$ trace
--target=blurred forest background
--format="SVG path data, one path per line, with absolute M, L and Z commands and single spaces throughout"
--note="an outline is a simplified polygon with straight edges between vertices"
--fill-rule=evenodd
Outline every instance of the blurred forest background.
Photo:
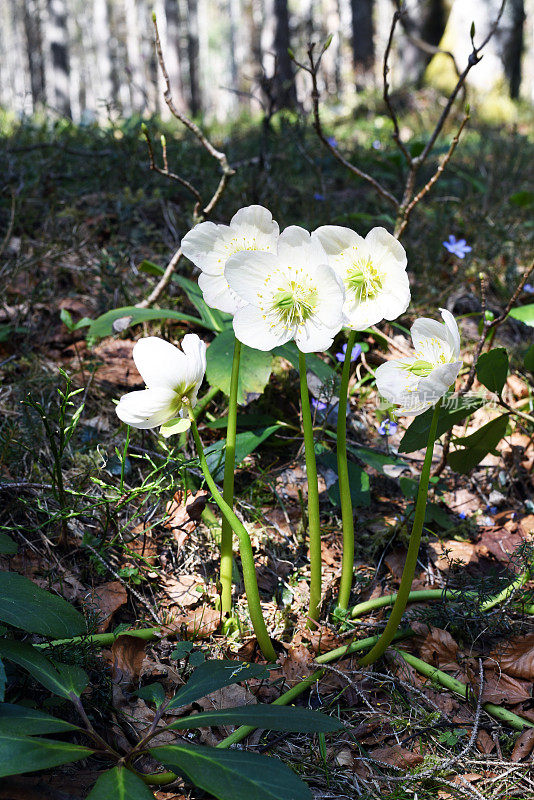
M 356 91 L 381 85 L 381 62 L 396 4 L 390 0 L 0 0 L 0 106 L 22 117 L 44 110 L 85 124 L 134 115 L 168 114 L 163 98 L 162 83 L 153 46 L 152 11 L 156 13 L 175 102 L 180 110 L 222 121 L 231 115 L 253 113 L 263 108 L 307 107 L 309 90 L 301 74 L 296 76 L 288 47 L 299 57 L 309 40 L 324 41 L 330 32 L 335 35 L 323 61 L 321 74 L 323 98 L 349 107 Z M 455 64 L 462 70 L 471 51 L 470 28 L 474 20 L 477 40 L 484 37 L 499 10 L 501 0 L 408 0 L 400 34 L 396 36 L 391 62 L 396 84 L 420 85 L 428 80 L 444 91 L 455 83 Z M 508 0 L 498 31 L 469 80 L 477 91 L 495 92 L 500 98 L 534 99 L 534 0 Z

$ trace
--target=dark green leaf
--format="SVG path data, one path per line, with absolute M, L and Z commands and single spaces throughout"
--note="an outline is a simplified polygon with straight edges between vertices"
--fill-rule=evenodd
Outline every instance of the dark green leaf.
M 348 450 L 360 460 L 380 473 L 386 475 L 388 474 L 384 468 L 388 466 L 405 467 L 407 466 L 405 461 L 392 455 L 372 450 L 368 448 L 348 446 Z
M 15 554 L 18 550 L 18 546 L 16 542 L 4 533 L 0 533 L 0 554 L 7 555 L 11 555 Z
M 479 464 L 488 453 L 493 451 L 497 445 L 505 435 L 508 423 L 508 415 L 504 414 L 488 423 L 469 436 L 457 438 L 454 444 L 461 444 L 462 448 L 449 454 L 447 461 L 450 467 L 460 473 L 465 474 Z
M 231 327 L 232 319 L 231 315 L 212 308 L 204 301 L 202 292 L 197 283 L 181 275 L 174 274 L 172 279 L 184 290 L 191 303 L 192 303 L 200 314 L 203 321 L 209 328 L 218 332 L 226 328 Z
M 483 405 L 485 401 L 479 397 L 467 397 L 459 398 L 452 396 L 449 401 L 454 401 L 454 408 L 447 408 L 447 402 L 441 407 L 438 422 L 436 440 L 442 435 Z M 422 414 L 415 417 L 405 434 L 399 445 L 399 452 L 409 453 L 427 446 L 431 422 L 434 409 L 430 408 Z
M 48 659 L 40 652 L 29 644 L 21 642 L 3 639 L 0 643 L 0 655 L 6 659 L 17 664 L 25 669 L 39 682 L 53 693 L 70 700 L 72 693 L 79 697 L 88 684 L 88 678 L 85 672 L 77 666 L 62 664 Z
M 306 365 L 307 369 L 316 375 L 325 384 L 335 382 L 338 377 L 336 372 L 326 363 L 315 354 L 306 353 Z M 272 350 L 273 355 L 282 357 L 289 361 L 295 369 L 299 369 L 299 352 L 295 342 L 291 341 Z
M 164 273 L 164 268 L 157 264 L 146 259 L 143 259 L 137 268 L 140 272 L 157 277 L 161 277 Z
M 100 775 L 93 788 L 87 798 L 87 800 L 154 800 L 154 795 L 143 781 L 132 772 L 124 767 L 114 767 Z
M 534 204 L 534 191 L 523 190 L 515 193 L 510 196 L 510 202 L 515 205 L 521 207 L 525 207 L 530 206 Z
M 153 703 L 158 708 L 165 700 L 165 692 L 163 687 L 160 683 L 156 682 L 140 688 L 133 693 L 145 701 Z
M 370 498 L 369 477 L 363 469 L 352 461 L 348 461 L 348 469 L 350 494 L 353 506 L 362 507 L 368 507 L 370 504 Z M 331 502 L 334 506 L 339 507 L 341 502 L 339 480 L 328 488 L 328 496 Z M 335 455 L 331 453 L 319 456 L 319 461 L 337 473 L 337 460 Z
M 500 395 L 507 379 L 509 366 L 509 360 L 507 352 L 505 348 L 495 348 L 479 356 L 476 366 L 476 374 L 478 379 L 489 391 Z
M 62 598 L 45 591 L 23 576 L 13 572 L 0 571 L 0 621 L 4 622 L 32 633 L 36 633 L 53 638 L 67 638 L 85 633 L 87 629 L 84 617 L 70 604 Z
M 403 476 L 399 477 L 399 483 L 401 491 L 405 498 L 412 500 L 417 497 L 419 485 L 419 481 L 414 479 Z
M 147 321 L 170 319 L 183 322 L 191 322 L 210 331 L 215 329 L 211 326 L 205 323 L 201 319 L 185 313 L 168 309 L 160 309 L 138 308 L 134 306 L 128 306 L 108 311 L 91 322 L 87 334 L 89 339 L 98 339 L 111 335 L 117 331 L 113 326 L 118 320 L 124 320 L 124 326 L 121 326 L 121 330 L 132 325 Z
M 248 430 L 252 428 L 264 428 L 277 423 L 277 419 L 272 415 L 256 413 L 240 413 L 237 417 L 237 428 L 244 428 Z M 204 421 L 204 425 L 209 428 L 214 430 L 227 428 L 228 420 L 228 416 L 226 415 L 212 421 Z
M 173 659 L 182 659 L 186 657 L 190 652 L 194 646 L 193 642 L 185 641 L 179 641 L 169 656 Z
M 5 690 L 7 679 L 4 666 L 2 661 L 0 658 L 0 702 L 4 701 L 5 694 Z
M 235 463 L 237 465 L 256 449 L 281 426 L 277 424 L 264 429 L 259 429 L 242 432 L 236 435 Z M 205 450 L 206 459 L 214 480 L 219 480 L 223 475 L 224 471 L 226 438 L 217 442 Z
M 170 769 L 185 774 L 191 782 L 220 800 L 312 800 L 311 792 L 305 784 L 281 761 L 254 753 L 235 750 L 225 750 L 190 744 L 181 743 L 176 745 L 157 747 L 150 749 L 151 755 Z
M 238 403 L 242 404 L 246 402 L 248 393 L 261 394 L 269 380 L 272 368 L 272 353 L 252 349 L 242 344 L 238 386 Z M 217 387 L 227 395 L 229 394 L 235 339 L 233 330 L 229 329 L 218 334 L 207 349 L 207 364 L 206 377 L 211 386 Z
M 94 751 L 88 748 L 73 744 L 49 739 L 42 739 L 11 734 L 0 734 L 0 777 L 47 769 L 85 758 L 91 755 Z
M 532 344 L 527 351 L 524 357 L 524 365 L 527 370 L 534 373 L 534 344 Z
M 169 709 L 189 704 L 204 697 L 208 694 L 229 685 L 253 678 L 269 678 L 269 671 L 265 665 L 247 663 L 238 661 L 224 660 L 208 660 L 196 668 L 184 687 L 180 689 L 168 705 Z
M 534 327 L 534 304 L 529 304 L 514 308 L 510 312 L 510 316 L 520 321 L 529 326 Z
M 451 517 L 441 506 L 436 503 L 428 502 L 425 511 L 425 524 L 433 522 L 440 526 L 443 530 L 449 530 L 455 527 L 456 523 Z
M 77 726 L 34 709 L 14 704 L 4 703 L 0 703 L 0 734 L 8 734 L 29 735 L 55 733 L 70 730 L 80 730 Z
M 269 730 L 301 732 L 308 733 L 337 731 L 343 727 L 339 720 L 321 713 L 304 708 L 261 704 L 252 704 L 243 706 L 201 713 L 181 718 L 169 726 L 172 729 L 187 729 L 217 725 L 251 725 Z

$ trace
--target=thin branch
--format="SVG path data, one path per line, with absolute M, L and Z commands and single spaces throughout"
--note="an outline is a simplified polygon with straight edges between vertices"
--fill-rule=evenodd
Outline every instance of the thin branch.
M 404 156 L 409 168 L 412 167 L 413 160 L 411 155 L 404 144 L 401 138 L 397 115 L 392 105 L 389 93 L 389 84 L 387 76 L 389 71 L 389 67 L 388 63 L 396 27 L 402 13 L 402 9 L 394 12 L 388 40 L 384 55 L 383 66 L 383 98 L 394 126 L 394 131 L 392 135 L 394 140 Z
M 14 225 L 15 216 L 16 200 L 16 196 L 14 191 L 12 189 L 11 195 L 11 199 L 10 218 L 8 224 L 5 236 L 0 244 L 0 256 L 2 256 L 8 244 L 11 237 Z
M 168 168 L 168 162 L 167 158 L 166 145 L 163 143 L 163 150 L 164 168 L 159 167 L 155 162 L 154 152 L 152 143 L 148 129 L 143 125 L 142 131 L 146 139 L 149 156 L 150 169 L 170 179 L 178 182 L 194 195 L 197 201 L 198 208 L 202 205 L 202 199 L 200 194 L 196 188 L 188 181 L 180 176 L 172 172 Z
M 307 53 L 310 64 L 309 67 L 298 62 L 294 62 L 310 74 L 312 81 L 312 98 L 314 122 L 314 127 L 318 137 L 324 145 L 341 164 L 352 173 L 366 181 L 376 190 L 378 194 L 398 208 L 399 204 L 398 200 L 390 192 L 371 176 L 358 168 L 342 156 L 337 147 L 330 142 L 324 132 L 320 116 L 320 93 L 318 87 L 317 77 L 321 59 L 321 56 L 315 61 L 313 53 L 314 45 L 310 44 Z

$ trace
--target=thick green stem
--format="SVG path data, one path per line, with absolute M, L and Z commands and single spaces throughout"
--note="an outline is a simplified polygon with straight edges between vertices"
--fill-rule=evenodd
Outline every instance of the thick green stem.
M 481 607 L 481 611 L 488 611 L 494 608 L 494 607 L 508 599 L 516 590 L 526 584 L 530 578 L 530 571 L 528 570 L 521 574 L 498 594 L 494 597 L 487 600 Z
M 404 660 L 413 667 L 421 674 L 462 697 L 467 699 L 467 686 L 456 679 L 430 665 L 418 658 L 401 650 L 397 650 Z M 484 703 L 482 706 L 487 713 L 502 722 L 517 730 L 522 730 L 526 727 L 534 727 L 534 722 L 529 721 L 500 706 L 490 703 Z
M 230 388 L 225 455 L 223 487 L 223 498 L 231 509 L 234 504 L 234 482 L 237 416 L 237 401 L 239 372 L 241 349 L 241 342 L 235 338 Z M 223 517 L 221 532 L 221 555 L 220 564 L 221 606 L 222 616 L 227 617 L 231 615 L 232 609 L 232 567 L 233 561 L 232 528 L 227 519 Z
M 319 609 L 321 598 L 322 571 L 321 566 L 321 537 L 318 483 L 312 420 L 310 408 L 309 393 L 307 382 L 305 354 L 299 351 L 299 361 L 300 383 L 302 417 L 308 490 L 308 521 L 310 572 L 310 601 L 308 619 L 308 627 L 315 627 L 314 622 L 319 618 Z
M 350 375 L 351 357 L 357 332 L 351 330 L 348 337 L 340 388 L 337 425 L 337 459 L 342 519 L 343 541 L 342 568 L 338 602 L 338 608 L 345 612 L 348 608 L 352 584 L 354 565 L 354 522 L 348 468 L 346 438 L 346 415 L 348 396 L 348 387 Z
M 375 610 L 380 608 L 394 605 L 397 598 L 397 593 L 391 594 L 371 599 L 360 603 L 354 606 L 350 611 L 349 617 L 354 619 Z M 413 602 L 446 599 L 453 599 L 461 597 L 462 593 L 457 591 L 440 589 L 430 590 L 417 590 L 409 592 L 408 602 Z
M 227 504 L 218 490 L 207 465 L 202 444 L 194 416 L 190 414 L 192 432 L 200 464 L 204 477 L 212 495 L 220 510 L 238 538 L 240 547 L 240 551 L 244 582 L 250 616 L 255 634 L 264 657 L 269 661 L 276 661 L 276 655 L 265 624 L 261 607 L 252 548 L 250 538 L 244 526 L 237 517 L 231 507 Z
M 441 398 L 436 405 L 432 417 L 426 451 L 421 473 L 413 525 L 406 558 L 400 585 L 396 600 L 386 627 L 379 640 L 369 653 L 360 660 L 359 666 L 367 666 L 372 664 L 381 657 L 393 639 L 393 637 L 399 626 L 407 604 L 415 573 L 425 515 L 431 466 L 441 404 Z
M 111 645 L 121 636 L 129 636 L 139 638 L 148 641 L 155 639 L 160 632 L 160 628 L 154 627 L 141 629 L 123 630 L 116 634 L 112 632 L 85 636 L 77 636 L 69 638 L 56 640 L 49 642 L 41 642 L 32 646 L 39 648 L 45 648 L 58 646 L 68 644 L 89 643 L 93 645 L 105 647 Z

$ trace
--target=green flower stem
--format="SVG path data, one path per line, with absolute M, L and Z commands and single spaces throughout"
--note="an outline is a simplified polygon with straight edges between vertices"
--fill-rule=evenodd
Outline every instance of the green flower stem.
M 354 619 L 375 610 L 385 607 L 394 605 L 397 598 L 397 593 L 387 595 L 371 599 L 360 603 L 354 606 L 350 611 L 349 617 Z M 462 593 L 451 590 L 435 589 L 430 590 L 422 590 L 410 591 L 407 602 L 413 602 L 446 599 L 454 599 L 462 596 Z
M 494 608 L 494 607 L 508 599 L 518 588 L 520 588 L 527 583 L 530 578 L 530 571 L 528 570 L 521 574 L 498 594 L 493 598 L 488 599 L 481 607 L 481 611 L 488 611 Z
M 241 342 L 235 338 L 230 388 L 225 455 L 223 487 L 223 499 L 231 509 L 234 505 L 234 479 L 237 421 L 237 402 L 239 373 L 241 350 Z M 223 516 L 221 532 L 221 548 L 220 571 L 221 597 L 221 611 L 224 619 L 232 615 L 232 567 L 233 561 L 232 528 L 227 519 Z
M 191 427 L 202 471 L 213 498 L 239 540 L 240 551 L 245 588 L 250 616 L 255 634 L 264 657 L 269 661 L 276 662 L 276 655 L 265 624 L 261 607 L 252 548 L 250 538 L 244 526 L 237 517 L 231 507 L 227 504 L 218 490 L 214 481 L 209 471 L 195 419 L 190 411 Z
M 116 634 L 112 632 L 85 636 L 79 636 L 34 644 L 33 646 L 39 648 L 45 648 L 68 644 L 89 643 L 98 646 L 105 647 L 111 645 L 121 636 L 126 635 L 142 639 L 148 641 L 155 639 L 161 631 L 156 627 L 150 627 L 152 628 L 124 630 Z
M 415 668 L 418 672 L 431 680 L 436 682 L 467 700 L 467 686 L 456 679 L 430 665 L 418 658 L 401 650 L 395 650 L 408 664 Z M 482 706 L 486 712 L 498 720 L 517 730 L 522 730 L 526 727 L 534 727 L 534 723 L 519 716 L 500 706 L 490 703 L 484 703 Z
M 283 706 L 288 705 L 295 699 L 302 694 L 324 675 L 325 670 L 319 669 L 294 686 L 275 700 L 271 704 Z M 346 655 L 363 650 L 371 646 L 378 641 L 379 636 L 374 636 L 339 648 L 319 656 L 315 660 L 316 663 L 328 663 Z M 243 725 L 238 728 L 231 734 L 216 745 L 216 747 L 225 749 L 236 743 L 241 741 L 257 728 L 254 726 Z M 396 633 L 395 639 L 403 638 L 414 634 L 409 630 Z
M 310 408 L 309 393 L 307 382 L 305 354 L 299 350 L 299 364 L 302 419 L 305 449 L 305 455 L 308 490 L 308 521 L 310 570 L 311 574 L 310 583 L 310 601 L 308 619 L 308 627 L 315 627 L 314 622 L 318 619 L 321 596 L 322 571 L 321 566 L 321 535 L 319 505 L 319 495 L 312 420 Z
M 392 611 L 385 629 L 376 645 L 359 661 L 359 666 L 367 666 L 373 663 L 381 657 L 393 639 L 393 637 L 399 626 L 407 604 L 415 573 L 425 515 L 431 466 L 441 403 L 441 398 L 435 406 L 431 422 L 426 452 L 421 472 L 413 525 L 399 590 Z
M 352 351 L 355 343 L 356 332 L 351 330 L 349 333 L 343 367 L 339 398 L 337 425 L 337 455 L 338 475 L 341 504 L 343 539 L 342 568 L 338 601 L 338 608 L 345 612 L 348 608 L 352 584 L 354 565 L 354 522 L 348 469 L 346 437 L 346 414 L 348 398 L 348 388 L 350 373 Z
M 203 413 L 209 404 L 220 391 L 218 387 L 211 387 L 202 397 L 198 399 L 193 411 L 196 420 Z M 178 442 L 178 449 L 184 449 L 187 443 L 188 432 L 185 431 L 180 434 Z

